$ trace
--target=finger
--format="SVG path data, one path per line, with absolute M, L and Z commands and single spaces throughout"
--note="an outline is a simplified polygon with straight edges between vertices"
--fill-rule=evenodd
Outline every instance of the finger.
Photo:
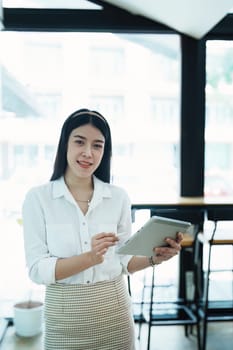
M 99 243 L 95 246 L 95 250 L 97 251 L 101 251 L 106 249 L 106 250 L 111 247 L 116 245 L 116 242 L 108 241 L 104 241 L 100 243 Z
M 96 240 L 96 244 L 98 245 L 107 243 L 106 244 L 116 245 L 119 240 L 118 237 L 106 237 Z
M 182 232 L 178 232 L 176 238 L 176 242 L 179 243 L 183 240 L 184 236 Z
M 180 243 L 175 240 L 170 238 L 166 238 L 166 244 L 167 242 L 169 246 L 175 249 L 176 249 L 180 250 L 181 248 L 181 247 Z
M 172 252 L 174 253 L 155 254 L 157 255 L 155 256 L 157 261 L 160 262 L 168 260 L 172 258 L 178 254 L 176 253 Z
M 94 238 L 98 240 L 100 239 L 104 239 L 107 238 L 117 240 L 115 241 L 119 240 L 119 239 L 115 233 L 109 233 L 104 232 L 96 234 Z
M 181 248 L 178 244 L 177 247 L 177 248 L 170 247 L 166 247 L 156 248 L 154 251 L 156 256 L 174 256 L 178 254 L 180 252 Z

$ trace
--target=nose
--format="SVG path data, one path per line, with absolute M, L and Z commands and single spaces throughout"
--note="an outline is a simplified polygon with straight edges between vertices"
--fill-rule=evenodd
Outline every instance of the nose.
M 91 146 L 87 144 L 86 144 L 84 149 L 83 150 L 82 155 L 83 153 L 83 156 L 87 157 L 91 157 L 92 153 L 91 152 Z

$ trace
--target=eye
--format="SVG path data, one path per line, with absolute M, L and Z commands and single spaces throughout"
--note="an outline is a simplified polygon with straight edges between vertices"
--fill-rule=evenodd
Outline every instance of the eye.
M 103 144 L 97 143 L 99 144 L 95 144 L 92 146 L 96 149 L 102 149 L 103 148 Z
M 84 143 L 84 141 L 79 139 L 77 139 L 76 138 L 75 143 L 79 145 L 83 145 Z

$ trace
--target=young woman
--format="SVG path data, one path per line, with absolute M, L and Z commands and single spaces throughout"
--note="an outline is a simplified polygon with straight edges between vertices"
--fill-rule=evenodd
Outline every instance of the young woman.
M 51 181 L 44 185 L 32 189 L 27 193 L 23 206 L 23 221 L 26 259 L 30 278 L 36 283 L 46 285 L 45 308 L 45 350 L 66 350 L 134 350 L 134 325 L 130 299 L 123 275 L 132 273 L 160 263 L 176 255 L 181 249 L 182 234 L 177 234 L 177 240 L 167 239 L 169 247 L 155 248 L 153 257 L 122 256 L 116 253 L 115 248 L 118 243 L 128 239 L 131 233 L 131 206 L 127 193 L 122 189 L 110 183 L 110 164 L 112 149 L 111 134 L 109 126 L 105 118 L 99 112 L 82 109 L 70 115 L 64 123 L 61 132 Z

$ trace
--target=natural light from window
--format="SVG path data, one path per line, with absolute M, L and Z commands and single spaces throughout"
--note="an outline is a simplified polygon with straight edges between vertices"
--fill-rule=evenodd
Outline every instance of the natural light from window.
M 179 36 L 160 35 L 126 34 L 116 35 L 108 33 L 39 33 L 7 32 L 0 32 L 1 51 L 0 58 L 0 85 L 1 89 L 0 110 L 0 190 L 1 194 L 0 211 L 1 226 L 5 236 L 0 248 L 1 284 L 1 299 L 13 299 L 29 292 L 32 283 L 28 280 L 25 264 L 22 235 L 21 208 L 26 191 L 33 186 L 48 181 L 51 175 L 61 125 L 68 115 L 77 109 L 85 107 L 100 111 L 108 120 L 112 129 L 113 145 L 112 182 L 125 188 L 130 196 L 132 203 L 153 202 L 157 200 L 165 201 L 169 198 L 177 197 L 179 193 L 178 178 L 179 169 L 180 117 L 180 61 Z M 40 286 L 35 286 L 35 290 L 40 293 Z M 175 282 L 178 277 L 173 273 Z M 7 265 L 7 274 L 3 271 Z
M 205 158 L 205 195 L 212 197 L 222 197 L 224 198 L 233 196 L 233 140 L 232 136 L 233 120 L 233 66 L 232 62 L 233 52 L 233 41 L 207 41 L 207 64 L 206 107 L 206 128 L 205 139 L 206 143 Z

